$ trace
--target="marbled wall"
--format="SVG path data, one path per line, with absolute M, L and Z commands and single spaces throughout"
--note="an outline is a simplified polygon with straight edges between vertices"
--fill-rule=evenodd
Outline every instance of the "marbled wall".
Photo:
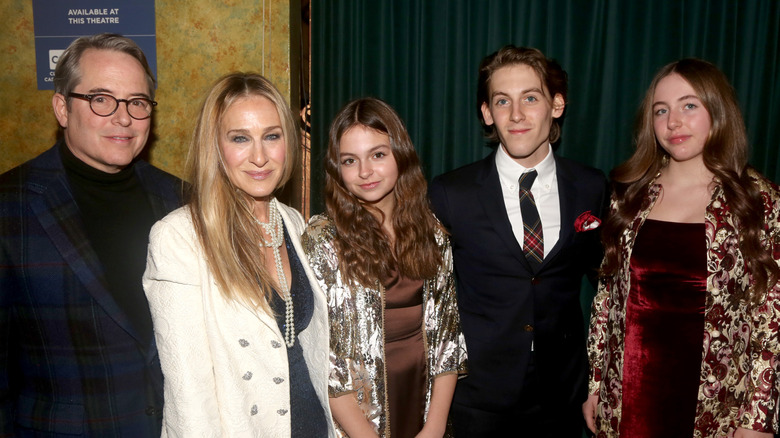
M 218 77 L 232 71 L 254 71 L 265 75 L 289 98 L 294 108 L 298 105 L 298 56 L 289 49 L 299 47 L 298 13 L 300 0 L 224 0 L 211 2 L 200 0 L 156 0 L 156 14 L 158 85 L 155 99 L 159 102 L 154 119 L 153 136 L 147 155 L 152 163 L 178 176 L 183 176 L 187 147 L 203 94 Z M 56 141 L 58 126 L 51 109 L 52 90 L 38 91 L 35 77 L 34 34 L 31 0 L 3 0 L 0 14 L 5 24 L 0 36 L 0 49 L 4 59 L 0 67 L 0 174 L 44 151 Z M 296 27 L 291 30 L 291 13 Z

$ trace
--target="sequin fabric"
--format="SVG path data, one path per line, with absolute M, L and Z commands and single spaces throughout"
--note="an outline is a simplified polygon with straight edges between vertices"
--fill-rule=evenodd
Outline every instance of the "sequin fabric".
M 329 394 L 332 398 L 354 391 L 365 415 L 373 424 L 380 437 L 388 437 L 386 395 L 386 381 L 384 355 L 383 319 L 384 313 L 384 291 L 379 282 L 375 289 L 345 283 L 338 268 L 338 261 L 334 244 L 335 226 L 326 215 L 318 215 L 311 218 L 308 228 L 302 237 L 303 248 L 309 259 L 310 265 L 327 297 L 330 326 L 330 359 Z M 452 267 L 452 255 L 449 241 L 443 233 L 439 232 L 436 237 L 444 261 L 436 277 L 424 281 L 423 292 L 423 318 L 427 368 L 426 417 L 430 402 L 433 378 L 443 373 L 457 373 L 465 376 L 467 355 L 465 343 L 460 327 Z M 346 436 L 343 431 L 337 428 L 338 436 Z

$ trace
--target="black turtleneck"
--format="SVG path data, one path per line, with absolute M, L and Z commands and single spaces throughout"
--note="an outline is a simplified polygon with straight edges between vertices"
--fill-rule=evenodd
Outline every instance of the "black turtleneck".
M 90 166 L 75 157 L 63 142 L 60 148 L 64 168 L 84 223 L 87 236 L 103 267 L 109 290 L 120 307 L 127 315 L 146 345 L 152 339 L 152 323 L 147 301 L 142 286 L 142 276 L 145 269 L 149 231 L 156 220 L 152 207 L 131 165 L 115 174 L 105 173 Z

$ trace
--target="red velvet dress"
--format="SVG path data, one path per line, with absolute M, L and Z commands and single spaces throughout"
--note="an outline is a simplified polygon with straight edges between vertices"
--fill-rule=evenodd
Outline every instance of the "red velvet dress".
M 623 411 L 620 429 L 620 436 L 635 438 L 688 437 L 693 435 L 702 357 L 707 272 L 704 223 L 676 223 L 647 219 L 638 233 L 630 262 L 631 284 L 626 311 L 625 343 L 623 373 Z

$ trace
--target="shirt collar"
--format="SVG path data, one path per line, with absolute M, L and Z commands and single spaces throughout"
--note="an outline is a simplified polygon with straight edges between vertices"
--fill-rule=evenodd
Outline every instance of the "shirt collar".
M 521 165 L 509 156 L 500 144 L 495 158 L 501 184 L 513 191 L 518 188 L 518 181 L 520 176 L 524 173 L 532 169 L 536 170 L 538 175 L 533 185 L 542 184 L 542 187 L 548 187 L 554 182 L 556 169 L 554 156 L 551 145 L 547 144 L 548 150 L 547 154 L 543 160 L 535 166 L 531 168 L 527 168 Z

